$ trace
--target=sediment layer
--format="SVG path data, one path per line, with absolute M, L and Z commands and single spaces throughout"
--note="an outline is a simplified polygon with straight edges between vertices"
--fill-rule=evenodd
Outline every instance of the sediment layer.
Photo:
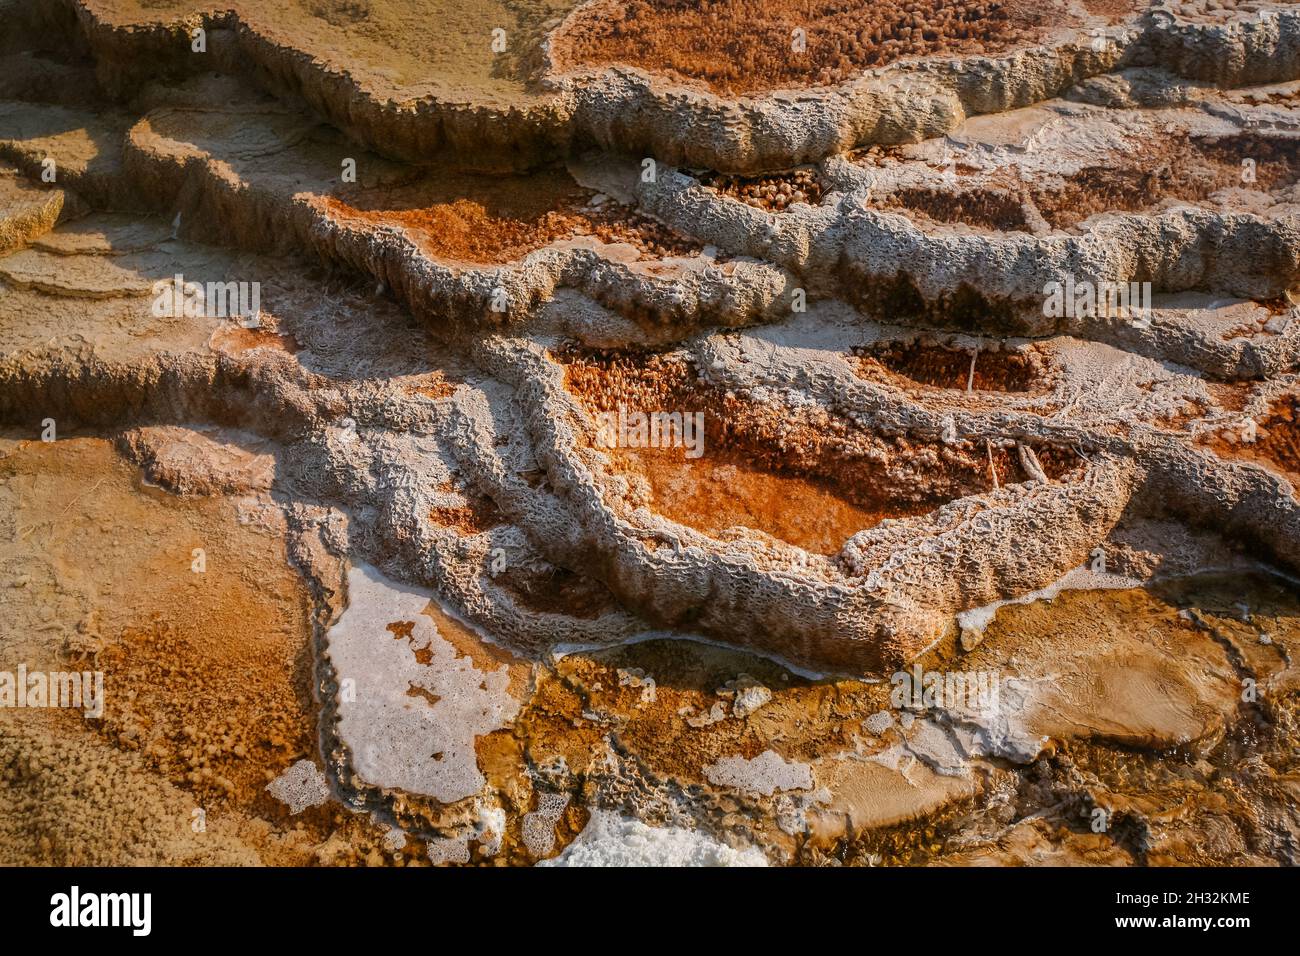
M 97 773 L 139 794 L 137 815 L 95 802 L 63 829 L 44 812 L 0 825 L 5 860 L 25 841 L 59 862 L 121 862 L 83 845 L 97 825 L 139 836 L 129 862 L 519 862 L 600 855 L 603 840 L 647 823 L 689 859 L 789 862 L 1293 862 L 1295 596 L 1287 575 L 1300 574 L 1300 459 L 1297 455 L 1300 251 L 1300 15 L 1289 5 L 1030 4 L 819 6 L 806 26 L 772 3 L 755 39 L 805 30 L 808 64 L 754 47 L 723 61 L 735 34 L 701 29 L 679 56 L 649 26 L 695 23 L 700 11 L 673 3 L 543 3 L 471 9 L 482 46 L 383 49 L 393 31 L 447 11 L 438 3 L 284 5 L 64 1 L 0 4 L 0 402 L 3 483 L 15 532 L 1 562 L 26 628 L 0 651 L 50 666 L 101 654 L 130 700 L 91 731 L 72 721 L 0 722 L 0 769 L 28 807 L 66 802 L 72 784 L 49 769 L 78 734 L 91 734 Z M 996 672 L 1007 696 L 994 714 L 892 702 L 890 678 L 912 667 Z M 166 824 L 189 800 L 232 811 L 209 846 Z M 248 698 L 225 723 L 214 713 L 240 666 L 264 675 L 262 711 Z M 117 600 L 141 560 L 160 619 Z M 177 671 L 204 689 L 193 711 L 159 688 Z M 174 621 L 197 594 L 211 626 L 194 634 Z M 95 575 L 70 570 L 97 548 L 121 558 Z M 223 648 L 216 636 L 248 619 L 259 633 Z M 1078 824 L 1100 807 L 1118 822 L 1102 836 Z M 1159 762 L 1173 748 L 1191 769 L 1172 783 Z M 1120 773 L 1121 747 L 1141 752 L 1142 774 Z M 666 413 L 666 447 L 637 429 Z M 625 29 L 591 32 L 616 7 Z M 1241 698 L 1245 680 L 1267 688 L 1262 703 Z M 50 481 L 57 511 L 32 503 Z M 192 571 L 197 547 L 218 573 Z

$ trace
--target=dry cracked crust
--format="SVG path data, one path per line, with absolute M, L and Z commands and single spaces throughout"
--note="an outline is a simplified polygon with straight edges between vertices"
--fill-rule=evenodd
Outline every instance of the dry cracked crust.
M 0 670 L 103 672 L 104 712 L 0 708 L 0 773 L 13 797 L 0 817 L 0 862 L 13 863 L 513 864 L 620 860 L 629 832 L 662 863 L 1253 865 L 1296 862 L 1297 568 L 1300 564 L 1300 325 L 1292 301 L 1300 269 L 1300 17 L 1290 5 L 1070 3 L 1048 18 L 1040 3 L 813 5 L 806 28 L 808 64 L 770 53 L 797 25 L 782 4 L 485 4 L 464 14 L 507 31 L 502 57 L 411 43 L 409 24 L 447 12 L 437 3 L 155 4 L 7 2 L 0 58 L 0 601 L 13 626 L 0 641 Z M 1151 284 L 1148 313 L 1043 309 L 1050 286 L 1066 283 Z M 901 672 L 985 680 L 990 701 L 895 694 Z M 205 285 L 213 308 L 162 309 L 176 278 Z M 673 443 L 652 448 L 636 437 L 656 410 Z

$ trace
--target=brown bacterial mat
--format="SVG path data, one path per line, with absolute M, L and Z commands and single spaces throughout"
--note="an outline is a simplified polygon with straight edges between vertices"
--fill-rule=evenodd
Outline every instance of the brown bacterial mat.
M 955 498 L 992 490 L 992 468 L 1000 485 L 1027 479 L 1014 448 L 991 448 L 971 442 L 944 443 L 904 434 L 875 434 L 822 411 L 806 415 L 733 396 L 703 382 L 685 362 L 654 354 L 577 351 L 557 355 L 566 364 L 566 386 L 594 412 L 634 411 L 704 412 L 703 455 L 689 458 L 683 448 L 611 448 L 614 464 L 646 479 L 656 508 L 662 516 L 715 536 L 731 527 L 749 527 L 816 553 L 836 553 L 850 536 L 883 520 L 924 514 Z M 1046 473 L 1054 480 L 1074 470 L 1081 462 L 1072 450 L 1042 447 L 1035 450 Z
M 553 42 L 560 68 L 625 64 L 704 83 L 723 94 L 744 94 L 779 88 L 839 83 L 864 70 L 908 57 L 997 53 L 1039 41 L 1051 30 L 1077 22 L 1060 0 L 1034 3 L 1023 0 L 884 0 L 868 3 L 839 0 L 720 0 L 697 2 L 690 0 L 599 0 L 577 12 Z M 805 50 L 798 53 L 793 31 L 804 30 Z
M 603 242 L 633 244 L 646 257 L 696 254 L 702 246 L 684 239 L 656 221 L 610 199 L 595 207 L 588 205 L 596 193 L 579 186 L 565 170 L 554 168 L 523 175 L 483 175 L 459 172 L 431 173 L 417 181 L 393 187 L 345 190 L 323 201 L 329 214 L 339 219 L 354 218 L 376 226 L 393 225 L 408 230 L 432 258 L 486 264 L 514 261 L 553 242 L 589 235 Z
M 1166 200 L 1202 201 L 1221 189 L 1238 188 L 1268 192 L 1290 186 L 1300 179 L 1300 140 L 1266 137 L 1245 133 L 1221 138 L 1178 136 L 1139 154 L 1115 157 L 1111 164 L 1084 168 L 1056 186 L 1033 190 L 1033 199 L 1046 220 L 1057 229 L 1070 229 L 1091 216 L 1105 212 L 1135 212 L 1149 209 Z M 1254 181 L 1243 179 L 1245 159 L 1254 161 Z
M 1258 425 L 1254 442 L 1246 441 L 1236 432 L 1220 432 L 1210 442 L 1215 451 L 1222 456 L 1256 462 L 1286 475 L 1300 493 L 1300 395 L 1283 396 L 1273 403 L 1267 416 Z
M 1034 348 L 1014 351 L 1005 349 L 972 351 L 919 342 L 905 344 L 893 343 L 855 350 L 854 364 L 861 377 L 893 384 L 913 384 L 945 389 L 966 390 L 969 383 L 974 391 L 1025 393 L 1046 391 L 1047 365 L 1041 353 Z

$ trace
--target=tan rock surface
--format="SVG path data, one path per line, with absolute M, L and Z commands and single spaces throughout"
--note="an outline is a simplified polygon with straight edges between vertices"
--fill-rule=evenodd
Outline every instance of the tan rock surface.
M 0 4 L 0 605 L 0 861 L 7 863 L 486 865 L 645 863 L 865 865 L 1255 865 L 1296 863 L 1300 503 L 1295 415 L 1300 387 L 1300 9 L 1279 3 L 845 4 L 536 2 L 11 0 Z M 103 676 L 103 708 L 14 705 L 20 673 Z M 1150 284 L 1149 309 L 1047 308 L 1052 286 Z M 800 27 L 808 50 L 783 54 Z

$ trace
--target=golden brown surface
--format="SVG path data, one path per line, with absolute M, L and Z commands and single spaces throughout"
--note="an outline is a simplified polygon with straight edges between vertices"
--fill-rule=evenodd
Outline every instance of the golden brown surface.
M 1062 3 L 1037 4 L 1018 0 L 910 0 L 864 4 L 842 0 L 791 2 L 787 0 L 724 0 L 702 4 L 680 0 L 597 0 L 571 17 L 555 40 L 560 67 L 626 64 L 688 80 L 702 81 L 718 92 L 734 95 L 780 88 L 838 83 L 866 69 L 907 57 L 961 53 L 994 53 L 1031 43 L 1071 20 Z M 791 48 L 793 30 L 803 29 L 807 47 L 802 53 Z
M 547 169 L 529 175 L 483 176 L 443 171 L 405 186 L 346 191 L 323 201 L 332 218 L 358 218 L 371 225 L 397 225 L 409 231 L 428 255 L 439 260 L 475 263 L 501 263 L 514 261 L 555 241 L 588 236 L 607 243 L 626 242 L 637 246 L 647 257 L 694 254 L 700 248 L 653 220 L 608 201 L 595 208 L 589 204 L 595 193 L 578 186 L 564 169 Z
M 4 441 L 0 490 L 7 529 L 0 552 L 7 579 L 3 601 L 10 625 L 0 646 L 0 669 L 104 671 L 105 709 L 100 721 L 69 710 L 0 710 L 0 771 L 17 806 L 33 812 L 2 815 L 0 857 L 5 862 L 71 864 L 217 862 L 304 864 L 332 857 L 320 844 L 335 835 L 346 857 L 361 858 L 374 844 L 364 820 L 326 806 L 294 817 L 265 791 L 266 784 L 296 760 L 315 753 L 316 710 L 311 691 L 310 604 L 304 585 L 287 563 L 275 525 L 260 527 L 248 500 L 224 497 L 180 499 L 149 485 L 100 438 L 66 438 L 54 443 Z M 205 572 L 191 571 L 195 548 L 204 550 Z M 209 830 L 193 830 L 201 810 Z
M 250 0 L 88 0 L 86 6 L 112 24 L 134 24 L 178 20 L 194 14 L 234 10 L 241 20 L 273 40 L 304 51 L 340 69 L 350 70 L 410 96 L 424 91 L 520 97 L 540 65 L 537 48 L 543 34 L 573 7 L 573 0 L 361 0 L 293 0 L 272 4 Z M 492 49 L 493 29 L 506 30 L 507 50 L 498 54 Z

